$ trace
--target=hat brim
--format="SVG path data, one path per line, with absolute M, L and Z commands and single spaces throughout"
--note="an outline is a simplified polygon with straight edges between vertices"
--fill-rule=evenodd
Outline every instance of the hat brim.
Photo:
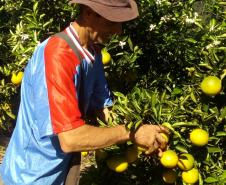
M 93 1 L 85 0 L 71 0 L 70 3 L 70 4 L 74 3 L 81 4 L 85 5 L 89 7 L 97 13 L 106 19 L 115 22 L 125 22 L 134 19 L 139 16 L 137 5 L 135 1 L 133 0 L 129 0 L 130 6 L 126 7 L 120 7 L 112 6 L 110 7 L 103 4 L 100 4 Z

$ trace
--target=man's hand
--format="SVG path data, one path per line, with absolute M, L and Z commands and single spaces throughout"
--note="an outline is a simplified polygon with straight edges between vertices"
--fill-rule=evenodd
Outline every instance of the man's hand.
M 165 149 L 167 145 L 167 141 L 165 140 L 161 134 L 162 133 L 169 134 L 169 132 L 165 127 L 156 125 L 151 125 L 145 124 L 141 126 L 140 126 L 138 130 L 133 134 L 131 139 L 136 143 L 139 145 L 140 145 L 147 149 L 145 153 L 146 154 L 148 155 L 158 150 L 160 150 L 159 153 L 160 151 Z

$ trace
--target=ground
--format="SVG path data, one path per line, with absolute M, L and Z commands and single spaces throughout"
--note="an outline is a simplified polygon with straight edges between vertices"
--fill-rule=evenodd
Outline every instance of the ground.
M 2 163 L 2 159 L 4 155 L 6 146 L 7 146 L 9 141 L 9 137 L 4 136 L 0 136 L 0 165 Z

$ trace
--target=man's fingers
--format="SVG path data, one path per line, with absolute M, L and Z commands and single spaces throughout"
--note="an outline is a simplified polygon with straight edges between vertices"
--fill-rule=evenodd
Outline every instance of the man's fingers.
M 148 148 L 149 149 L 144 152 L 146 153 L 144 154 L 149 155 L 155 151 L 159 148 L 159 145 L 157 141 L 154 141 L 154 142 L 152 146 Z
M 165 149 L 167 145 L 167 142 L 165 138 L 160 134 L 156 134 L 156 139 L 159 144 L 159 146 L 161 149 Z
M 162 149 L 158 148 L 158 157 L 161 158 L 163 154 L 163 153 Z
M 168 135 L 170 133 L 168 129 L 169 128 L 164 127 L 166 126 L 157 125 L 153 125 L 155 126 L 155 130 L 158 132 L 164 133 Z

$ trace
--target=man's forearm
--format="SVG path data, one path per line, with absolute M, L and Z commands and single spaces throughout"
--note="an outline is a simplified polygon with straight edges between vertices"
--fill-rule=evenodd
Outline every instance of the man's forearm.
M 88 150 L 93 150 L 110 146 L 114 144 L 116 144 L 128 141 L 130 139 L 129 135 L 129 131 L 127 131 L 124 125 L 120 125 L 113 127 L 108 128 L 104 128 L 96 127 L 89 125 L 86 124 L 78 128 L 58 134 L 59 139 L 62 150 L 67 153 L 72 152 Z

